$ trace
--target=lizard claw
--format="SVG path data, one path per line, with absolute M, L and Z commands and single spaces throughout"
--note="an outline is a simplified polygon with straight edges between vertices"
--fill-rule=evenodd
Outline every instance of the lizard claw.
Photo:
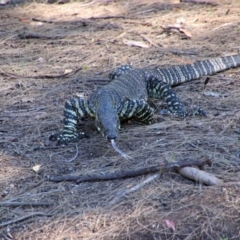
M 202 116 L 207 117 L 207 116 L 206 112 L 202 109 L 198 109 L 197 111 L 197 115 L 198 115 Z

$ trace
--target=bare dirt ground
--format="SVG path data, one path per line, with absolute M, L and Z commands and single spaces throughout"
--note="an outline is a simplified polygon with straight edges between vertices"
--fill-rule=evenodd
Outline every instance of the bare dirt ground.
M 225 240 L 240 239 L 240 151 L 239 147 L 240 121 L 240 68 L 232 69 L 211 77 L 206 87 L 202 79 L 176 87 L 176 91 L 187 107 L 200 106 L 208 113 L 208 118 L 196 118 L 178 119 L 156 114 L 154 125 L 147 126 L 134 122 L 124 123 L 117 145 L 134 159 L 124 160 L 97 131 L 92 120 L 84 121 L 81 127 L 89 134 L 90 138 L 80 140 L 78 144 L 71 144 L 66 147 L 56 147 L 54 142 L 48 140 L 50 135 L 60 131 L 62 124 L 64 102 L 73 96 L 86 95 L 108 82 L 107 73 L 118 65 L 130 63 L 137 67 L 169 66 L 176 64 L 184 64 L 213 57 L 234 54 L 240 50 L 240 0 L 218 1 L 219 5 L 215 6 L 204 4 L 200 5 L 175 1 L 149 1 L 103 1 L 75 2 L 64 4 L 26 3 L 14 6 L 12 4 L 0 6 L 0 65 L 0 200 L 0 239 L 46 239 L 50 240 L 95 239 L 204 239 Z M 204 169 L 225 181 L 225 186 L 209 187 L 189 180 L 174 172 L 164 172 L 156 179 L 139 190 L 127 195 L 114 205 L 108 205 L 119 190 L 133 187 L 149 176 L 145 176 L 120 180 L 84 183 L 66 182 L 55 183 L 47 180 L 48 175 L 80 174 L 113 172 L 122 169 L 134 169 L 167 161 L 190 159 L 201 160 L 207 157 L 212 160 L 213 166 Z M 184 32 L 177 31 L 165 32 L 162 26 L 181 24 Z M 148 48 L 125 45 L 126 40 L 142 41 Z M 19 202 L 25 203 L 40 202 L 42 206 L 20 206 Z M 48 77 L 75 71 L 81 68 L 77 73 L 55 78 Z M 156 101 L 157 108 L 161 109 L 166 105 L 160 101 Z M 166 225 L 166 221 L 173 221 L 176 230 Z M 34 167 L 40 165 L 38 172 Z

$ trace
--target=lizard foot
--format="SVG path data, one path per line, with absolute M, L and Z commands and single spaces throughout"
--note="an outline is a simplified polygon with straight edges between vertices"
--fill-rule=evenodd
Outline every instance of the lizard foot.
M 195 109 L 191 109 L 187 111 L 187 116 L 202 116 L 207 117 L 207 115 L 205 111 L 203 109 L 199 108 L 193 108 Z
M 63 131 L 62 133 L 58 135 L 59 134 L 54 134 L 49 137 L 49 140 L 52 141 L 57 141 L 57 144 L 55 145 L 60 146 L 60 145 L 64 146 L 65 144 L 65 146 L 72 142 L 76 142 L 80 139 L 90 137 L 83 132 L 78 133 L 74 132 L 69 132 Z

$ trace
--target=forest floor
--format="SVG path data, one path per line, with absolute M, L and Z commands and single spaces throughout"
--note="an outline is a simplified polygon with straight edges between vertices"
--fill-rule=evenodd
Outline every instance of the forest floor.
M 218 1 L 219 5 L 186 3 L 175 0 L 162 0 L 104 1 L 91 1 L 71 2 L 63 4 L 50 4 L 38 2 L 10 3 L 0 5 L 0 84 L 0 239 L 42 239 L 53 240 L 94 239 L 124 239 L 221 240 L 240 239 L 240 119 L 240 68 L 232 69 L 215 75 L 178 86 L 174 89 L 187 107 L 201 107 L 207 112 L 207 118 L 197 117 L 179 119 L 157 113 L 166 105 L 161 101 L 154 101 L 157 111 L 152 125 L 144 125 L 134 121 L 123 123 L 117 143 L 118 147 L 133 158 L 127 160 L 121 157 L 101 135 L 94 126 L 94 120 L 83 120 L 80 127 L 91 136 L 65 147 L 59 146 L 49 140 L 49 135 L 59 132 L 62 128 L 64 102 L 71 97 L 80 96 L 87 97 L 96 89 L 108 83 L 108 72 L 121 64 L 131 64 L 136 67 L 165 67 L 173 65 L 185 64 L 214 57 L 236 54 L 240 49 L 240 0 L 228 0 Z M 207 186 L 185 178 L 175 171 L 163 171 L 154 180 L 137 190 L 126 195 L 114 204 L 110 204 L 119 191 L 137 186 L 151 175 L 144 175 L 137 177 L 118 180 L 77 183 L 72 181 L 56 182 L 49 181 L 48 176 L 79 175 L 94 173 L 105 173 L 151 166 L 164 163 L 189 159 L 200 161 L 207 158 L 213 162 L 212 166 L 203 169 L 224 181 L 223 186 Z

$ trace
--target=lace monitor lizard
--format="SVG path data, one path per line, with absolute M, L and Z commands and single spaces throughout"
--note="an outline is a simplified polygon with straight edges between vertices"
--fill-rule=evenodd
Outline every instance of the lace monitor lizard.
M 225 57 L 221 57 L 208 60 L 200 61 L 190 64 L 174 66 L 167 68 L 155 68 L 151 69 L 143 68 L 133 68 L 129 65 L 125 65 L 118 68 L 109 74 L 111 80 L 108 84 L 93 92 L 89 99 L 73 98 L 66 101 L 64 112 L 64 128 L 57 138 L 57 144 L 60 145 L 75 141 L 84 136 L 84 132 L 78 132 L 77 127 L 78 121 L 84 117 L 90 117 L 95 118 L 95 124 L 98 130 L 109 140 L 116 139 L 118 134 L 118 130 L 120 127 L 120 120 L 134 118 L 145 123 L 150 123 L 152 119 L 155 110 L 147 103 L 148 98 L 156 98 L 165 100 L 167 104 L 169 112 L 175 116 L 184 117 L 194 115 L 194 110 L 185 110 L 183 104 L 171 87 L 177 85 L 200 78 L 200 77 L 213 74 L 234 67 L 240 66 L 240 54 Z M 204 115 L 204 110 L 198 109 L 195 114 Z

